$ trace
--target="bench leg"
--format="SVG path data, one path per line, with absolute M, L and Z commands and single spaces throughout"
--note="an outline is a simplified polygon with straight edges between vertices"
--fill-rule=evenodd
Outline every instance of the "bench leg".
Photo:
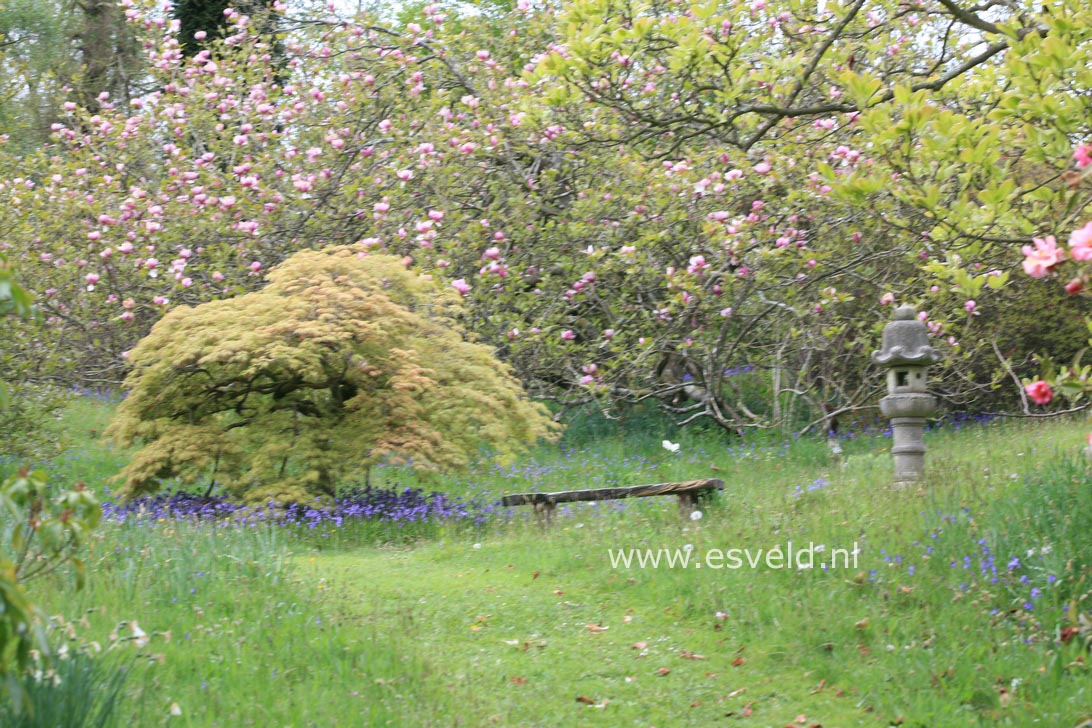
M 688 521 L 696 508 L 697 500 L 695 494 L 689 493 L 678 493 L 678 506 L 680 517 Z
M 549 502 L 540 502 L 533 505 L 539 525 L 546 528 L 552 525 L 556 508 L 556 504 Z

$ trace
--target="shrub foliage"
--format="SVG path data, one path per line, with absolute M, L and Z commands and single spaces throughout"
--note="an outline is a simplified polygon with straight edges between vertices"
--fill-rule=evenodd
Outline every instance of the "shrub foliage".
M 428 471 L 463 466 L 485 445 L 504 455 L 557 431 L 544 408 L 526 398 L 518 382 L 486 346 L 469 342 L 457 318 L 461 308 L 458 295 L 427 276 L 410 271 L 399 257 L 369 254 L 357 245 L 297 253 L 268 275 L 269 285 L 258 292 L 170 311 L 128 355 L 133 369 L 125 381 L 129 392 L 107 433 L 124 445 L 143 445 L 122 474 L 126 494 L 153 493 L 165 477 L 208 478 L 208 484 L 255 502 L 294 501 L 335 494 L 337 478 L 381 460 L 403 461 Z

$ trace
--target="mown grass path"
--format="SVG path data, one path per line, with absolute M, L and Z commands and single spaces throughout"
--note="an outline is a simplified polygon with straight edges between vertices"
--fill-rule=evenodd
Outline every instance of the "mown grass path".
M 807 725 L 883 725 L 878 716 L 861 707 L 853 686 L 828 684 L 822 671 L 800 663 L 778 645 L 750 643 L 733 618 L 719 619 L 715 612 L 696 614 L 685 593 L 674 594 L 610 568 L 604 553 L 572 551 L 560 542 L 529 538 L 485 542 L 481 547 L 429 545 L 408 551 L 376 550 L 311 557 L 300 562 L 302 577 L 315 579 L 329 600 L 330 611 L 352 620 L 359 619 L 381 634 L 398 631 L 398 641 L 421 655 L 436 681 L 457 698 L 464 711 L 458 716 L 437 717 L 437 725 L 457 717 L 462 725 L 560 726 L 583 725 L 712 725 L 729 718 L 754 716 L 756 724 L 789 724 L 803 714 Z

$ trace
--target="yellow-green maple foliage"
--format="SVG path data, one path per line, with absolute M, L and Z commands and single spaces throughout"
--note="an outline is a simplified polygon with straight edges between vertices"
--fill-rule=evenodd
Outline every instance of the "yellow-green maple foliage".
M 143 445 L 122 473 L 126 495 L 157 491 L 163 478 L 178 476 L 191 481 L 213 482 L 250 502 L 297 501 L 334 494 L 337 480 L 382 460 L 407 462 L 418 468 L 434 470 L 462 467 L 486 445 L 501 455 L 510 455 L 542 438 L 554 437 L 558 431 L 544 407 L 527 399 L 519 383 L 488 347 L 469 342 L 458 322 L 459 296 L 430 278 L 407 270 L 398 257 L 367 253 L 356 245 L 298 252 L 269 274 L 267 287 L 258 292 L 170 311 L 130 353 L 129 395 L 120 406 L 107 434 L 123 445 Z

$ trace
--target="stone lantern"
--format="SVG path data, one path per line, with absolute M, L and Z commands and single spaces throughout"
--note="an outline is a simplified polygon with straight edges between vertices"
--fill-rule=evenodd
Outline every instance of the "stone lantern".
M 895 310 L 894 321 L 886 325 L 883 334 L 881 350 L 872 352 L 872 362 L 888 368 L 887 379 L 888 395 L 880 400 L 880 408 L 883 415 L 891 419 L 893 438 L 892 452 L 894 459 L 896 484 L 901 485 L 917 481 L 923 476 L 925 449 L 923 435 L 927 417 L 936 410 L 936 399 L 927 392 L 928 366 L 939 361 L 941 356 L 929 343 L 927 326 L 917 319 L 914 307 L 904 305 Z

